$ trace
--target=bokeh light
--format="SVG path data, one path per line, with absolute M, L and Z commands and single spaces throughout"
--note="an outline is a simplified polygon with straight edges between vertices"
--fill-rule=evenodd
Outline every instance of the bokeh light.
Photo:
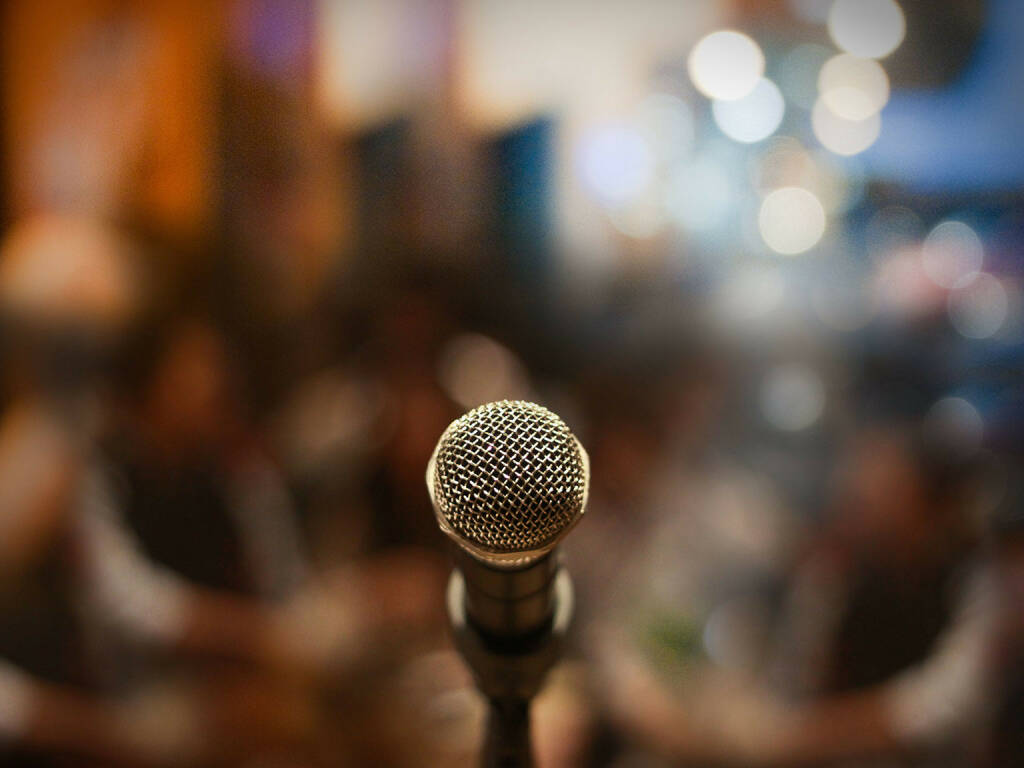
M 635 128 L 624 123 L 600 126 L 582 138 L 579 149 L 579 172 L 588 189 L 598 198 L 609 205 L 620 205 L 640 195 L 651 181 L 654 173 L 654 158 L 650 147 L 642 134 Z
M 785 104 L 782 94 L 776 85 L 766 78 L 761 78 L 752 91 L 742 98 L 729 101 L 715 100 L 712 105 L 713 117 L 720 130 L 729 137 L 741 143 L 753 143 L 761 141 L 773 134 L 782 122 L 785 110 Z
M 950 289 L 962 287 L 974 280 L 983 264 L 984 256 L 983 245 L 977 234 L 969 225 L 957 220 L 948 220 L 942 222 L 932 229 L 922 244 L 921 253 L 922 264 L 925 272 L 938 286 Z
M 719 319 L 726 324 L 735 327 L 758 321 L 778 308 L 784 300 L 786 292 L 786 283 L 778 269 L 767 264 L 751 264 L 737 271 L 736 275 L 721 287 L 716 297 L 715 308 Z
M 894 318 L 906 318 L 920 316 L 930 312 L 944 299 L 943 294 L 928 277 L 925 273 L 919 255 L 919 249 L 912 244 L 885 255 L 874 277 L 874 290 L 879 309 Z
M 835 44 L 843 50 L 856 56 L 875 58 L 881 58 L 893 52 L 903 40 L 905 33 L 905 19 L 902 9 L 894 0 L 836 0 L 828 16 L 828 30 Z
M 813 24 L 822 24 L 826 23 L 832 6 L 833 0 L 789 0 L 788 5 L 794 15 L 803 21 Z
M 751 169 L 752 181 L 759 192 L 766 194 L 772 190 L 786 186 L 803 186 L 809 188 L 815 181 L 816 171 L 813 159 L 802 143 L 792 136 L 778 136 L 767 142 L 762 153 L 755 157 Z
M 818 78 L 818 87 L 822 100 L 831 111 L 841 118 L 857 121 L 867 119 L 881 110 L 889 99 L 889 80 L 883 68 L 875 60 L 856 57 L 849 54 L 840 54 L 828 60 L 822 68 Z
M 684 229 L 697 232 L 713 230 L 725 224 L 735 206 L 736 193 L 729 174 L 723 164 L 710 154 L 705 154 L 695 158 L 692 162 L 677 168 L 669 182 L 666 197 L 666 206 L 671 217 Z
M 933 404 L 925 417 L 924 428 L 926 437 L 936 445 L 946 450 L 966 456 L 976 453 L 981 446 L 984 435 L 984 421 L 976 406 L 963 397 L 949 396 L 940 399 Z
M 762 203 L 758 218 L 759 230 L 764 241 L 773 251 L 786 255 L 795 255 L 809 250 L 820 241 L 825 231 L 826 215 L 820 200 L 811 192 L 801 187 L 784 187 L 769 193 Z
M 671 163 L 687 156 L 692 150 L 695 138 L 695 132 L 693 112 L 689 104 L 677 96 L 666 93 L 652 93 L 643 100 L 637 110 L 637 121 L 639 128 L 655 155 L 664 162 Z
M 834 157 L 820 150 L 808 151 L 801 142 L 791 136 L 781 136 L 771 140 L 763 153 L 754 159 L 751 170 L 752 181 L 759 192 L 765 194 L 774 189 L 787 186 L 798 186 L 812 191 L 829 214 L 843 212 L 862 195 L 864 182 L 862 172 L 848 161 L 841 166 Z
M 801 364 L 788 364 L 775 367 L 766 374 L 759 388 L 758 399 L 760 410 L 766 421 L 777 429 L 791 432 L 802 431 L 812 426 L 822 415 L 826 402 L 824 385 L 821 378 L 813 369 Z
M 970 339 L 982 339 L 989 338 L 997 334 L 1006 322 L 1009 306 L 1008 295 L 1001 282 L 995 277 L 986 273 L 979 273 L 965 286 L 951 292 L 948 302 L 949 319 L 955 330 L 961 335 Z
M 875 114 L 863 120 L 848 120 L 838 115 L 831 110 L 823 99 L 819 98 L 812 111 L 812 126 L 815 136 L 825 148 L 838 155 L 847 156 L 856 155 L 871 146 L 879 136 L 881 128 L 880 116 Z
M 530 391 L 527 374 L 523 365 L 511 351 L 496 341 L 482 334 L 466 333 L 455 337 L 442 349 L 438 366 L 438 379 L 447 394 L 464 408 L 471 408 L 481 403 L 504 399 L 523 399 L 529 397 Z
M 116 325 L 129 316 L 137 299 L 130 241 L 117 230 L 85 216 L 45 214 L 27 218 L 9 232 L 0 251 L 0 301 L 7 309 L 47 322 L 86 317 L 98 325 Z
M 664 206 L 658 204 L 647 195 L 628 205 L 609 210 L 608 218 L 615 229 L 628 237 L 636 239 L 646 239 L 656 236 L 665 226 L 667 219 L 667 212 Z
M 765 61 L 763 53 L 757 43 L 747 35 L 731 30 L 720 30 L 704 37 L 693 48 L 688 59 L 688 70 L 694 86 L 702 93 L 712 99 L 733 100 L 741 98 L 753 90 L 764 73 Z

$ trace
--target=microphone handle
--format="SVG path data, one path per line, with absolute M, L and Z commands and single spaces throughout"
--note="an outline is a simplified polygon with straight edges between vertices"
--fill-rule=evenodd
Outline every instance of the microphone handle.
M 573 611 L 573 594 L 571 582 L 565 569 L 555 567 L 552 583 L 553 614 L 538 627 L 533 626 L 534 633 L 503 642 L 484 633 L 468 616 L 469 599 L 467 582 L 461 569 L 453 569 L 447 592 L 448 611 L 456 647 L 473 673 L 478 688 L 489 702 L 481 765 L 485 768 L 530 768 L 534 765 L 530 742 L 529 706 L 531 700 L 540 688 L 548 671 L 557 660 Z M 510 611 L 517 620 L 512 625 L 522 626 L 520 611 Z M 502 610 L 495 613 L 496 617 L 508 617 L 509 612 Z M 537 614 L 530 610 L 525 613 L 536 618 Z M 509 625 L 502 619 L 498 627 Z
M 534 764 L 531 747 L 529 713 L 529 700 L 511 697 L 510 699 L 489 699 L 486 732 L 481 764 L 483 768 L 532 768 Z
M 502 569 L 481 561 L 461 550 L 456 550 L 456 565 L 463 575 L 465 586 L 465 608 L 468 619 L 486 636 L 493 647 L 519 652 L 537 640 L 537 636 L 548 632 L 554 615 L 556 594 L 555 583 L 561 561 L 555 553 L 547 554 L 527 566 L 513 569 Z

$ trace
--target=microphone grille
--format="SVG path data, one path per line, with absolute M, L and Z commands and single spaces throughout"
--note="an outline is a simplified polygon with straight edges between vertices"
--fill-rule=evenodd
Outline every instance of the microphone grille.
M 523 561 L 527 555 L 545 553 L 576 523 L 583 512 L 587 496 L 589 468 L 585 452 L 574 435 L 559 417 L 542 406 L 522 401 L 500 401 L 477 407 L 452 423 L 441 437 L 428 471 L 428 483 L 441 527 L 463 547 L 486 559 Z

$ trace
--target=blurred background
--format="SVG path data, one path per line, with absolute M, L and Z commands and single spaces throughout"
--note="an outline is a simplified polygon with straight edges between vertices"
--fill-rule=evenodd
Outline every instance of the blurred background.
M 424 467 L 444 426 L 467 409 L 499 398 L 537 400 L 560 414 L 587 447 L 593 464 L 589 511 L 564 546 L 579 602 L 569 651 L 532 710 L 540 766 L 791 765 L 1024 766 L 1024 391 L 1024 151 L 1024 7 L 1012 0 L 551 0 L 57 0 L 3 3 L 0 48 L 0 766 L 460 766 L 474 763 L 484 710 L 447 636 L 442 594 L 450 566 L 424 487 Z

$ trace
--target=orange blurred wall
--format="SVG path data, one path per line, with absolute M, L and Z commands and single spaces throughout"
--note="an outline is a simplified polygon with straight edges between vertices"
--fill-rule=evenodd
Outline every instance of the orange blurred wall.
M 128 215 L 162 231 L 187 236 L 200 232 L 212 219 L 217 77 L 225 5 L 205 0 L 144 0 L 135 3 L 105 0 L 13 0 L 2 5 L 3 120 L 7 197 L 14 216 L 42 209 L 69 207 L 103 215 Z

